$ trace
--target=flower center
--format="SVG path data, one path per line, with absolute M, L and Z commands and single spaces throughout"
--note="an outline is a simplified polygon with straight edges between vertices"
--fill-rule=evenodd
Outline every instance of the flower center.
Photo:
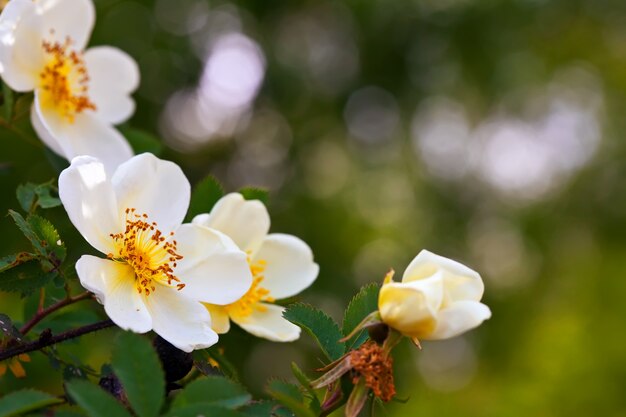
M 390 401 L 395 394 L 395 389 L 393 373 L 393 359 L 383 348 L 383 347 L 372 341 L 368 341 L 356 350 L 349 352 L 351 366 L 359 374 L 353 377 L 353 383 L 356 384 L 360 377 L 364 377 L 366 386 L 373 390 L 374 395 L 385 401 Z
M 54 108 L 64 119 L 73 124 L 76 115 L 86 110 L 95 110 L 96 106 L 88 97 L 88 84 L 89 78 L 83 56 L 71 48 L 71 41 L 68 37 L 64 43 L 44 41 L 42 45 L 47 57 L 47 62 L 43 70 L 40 74 L 41 102 L 42 107 Z
M 270 291 L 260 286 L 260 285 L 264 278 L 263 272 L 264 273 L 266 266 L 266 261 L 260 259 L 253 264 L 251 260 L 248 256 L 248 261 L 253 278 L 253 282 L 248 292 L 237 301 L 224 307 L 229 315 L 241 318 L 248 317 L 254 310 L 261 311 L 266 311 L 267 309 L 260 303 L 261 301 L 274 302 L 273 298 L 269 296 Z
M 126 213 L 126 226 L 124 232 L 110 235 L 115 242 L 117 254 L 109 253 L 108 258 L 118 262 L 126 263 L 134 269 L 135 275 L 135 285 L 138 292 L 148 296 L 156 290 L 156 284 L 166 285 L 171 287 L 175 286 L 179 291 L 185 286 L 174 274 L 174 269 L 177 265 L 177 261 L 184 258 L 176 252 L 177 241 L 165 237 L 162 232 L 158 230 L 156 222 L 149 222 L 147 214 L 137 214 L 135 208 L 127 208 Z M 173 236 L 173 231 L 169 236 Z

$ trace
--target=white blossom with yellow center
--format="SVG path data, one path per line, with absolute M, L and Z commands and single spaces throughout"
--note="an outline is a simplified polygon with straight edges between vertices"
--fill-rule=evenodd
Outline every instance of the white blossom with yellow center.
M 419 340 L 434 340 L 451 338 L 478 326 L 485 320 L 491 317 L 491 310 L 480 301 L 484 291 L 484 284 L 479 274 L 466 266 L 455 261 L 424 250 L 414 258 L 405 271 L 401 282 L 393 282 L 393 271 L 388 274 L 380 291 L 378 303 L 380 315 L 384 323 L 409 337 Z
M 195 217 L 192 223 L 218 230 L 231 237 L 238 247 L 248 253 L 248 260 L 253 277 L 253 284 L 246 294 L 239 300 L 225 307 L 206 304 L 212 316 L 214 330 L 220 334 L 229 331 L 231 320 L 253 335 L 274 341 L 285 342 L 296 340 L 300 334 L 300 328 L 282 317 L 284 308 L 274 304 L 274 300 L 287 298 L 296 295 L 311 285 L 318 275 L 319 267 L 313 260 L 313 255 L 309 246 L 299 238 L 285 234 L 268 234 L 270 226 L 270 217 L 263 203 L 257 200 L 246 201 L 240 193 L 231 193 L 220 199 L 209 214 L 202 214 Z
M 34 129 L 45 144 L 56 153 L 69 160 L 78 155 L 91 155 L 101 160 L 111 173 L 117 165 L 133 156 L 133 152 L 126 140 L 112 125 L 126 121 L 134 112 L 135 104 L 129 94 L 137 88 L 139 81 L 139 72 L 135 61 L 128 55 L 117 48 L 102 46 L 85 49 L 95 21 L 95 12 L 92 0 L 10 0 L 0 15 L 0 74 L 4 82 L 15 91 L 22 92 L 34 91 L 34 101 L 31 111 L 31 119 Z
M 190 185 L 180 168 L 174 163 L 161 160 L 150 154 L 140 154 L 121 164 L 112 176 L 108 175 L 102 163 L 93 157 L 83 156 L 75 158 L 59 177 L 59 195 L 72 223 L 92 246 L 105 255 L 106 259 L 84 254 L 75 265 L 81 284 L 96 295 L 110 318 L 121 328 L 141 333 L 153 330 L 176 347 L 185 351 L 212 346 L 219 338 L 211 327 L 211 317 L 202 303 L 227 305 L 239 299 L 250 289 L 252 278 L 246 254 L 225 234 L 200 226 L 182 223 L 188 208 L 190 196 Z

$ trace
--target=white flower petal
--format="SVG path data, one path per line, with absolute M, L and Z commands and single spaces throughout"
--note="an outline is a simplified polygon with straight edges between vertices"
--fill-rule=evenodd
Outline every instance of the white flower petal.
M 287 298 L 299 293 L 312 284 L 319 274 L 319 267 L 313 260 L 313 254 L 309 246 L 303 241 L 297 237 L 285 234 L 270 234 L 263 241 L 261 246 L 254 256 L 253 261 L 264 260 L 266 264 L 262 286 L 270 291 L 270 296 L 276 299 Z
M 147 214 L 149 222 L 157 222 L 158 229 L 166 235 L 176 230 L 181 224 L 186 214 L 190 198 L 190 184 L 179 166 L 172 162 L 159 159 L 151 154 L 146 153 L 136 156 L 119 166 L 111 179 L 114 187 L 120 212 L 124 212 L 125 208 L 135 208 L 139 214 Z
M 5 7 L 0 16 L 0 74 L 5 82 L 14 90 L 22 92 L 34 90 L 38 82 L 40 73 L 44 65 L 44 52 L 42 46 L 41 18 L 36 12 L 35 3 L 31 0 L 11 0 Z
M 124 52 L 116 48 L 105 46 L 89 48 L 84 55 L 85 62 L 89 76 L 89 97 L 96 107 L 96 114 L 104 120 L 112 124 L 118 124 L 127 120 L 133 113 L 135 109 L 135 101 L 128 95 L 138 87 L 139 81 L 139 69 L 134 59 Z
M 135 274 L 133 268 L 127 265 L 88 255 L 83 255 L 76 264 L 76 270 L 82 285 L 90 291 L 95 293 L 99 300 L 103 304 L 107 314 L 115 324 L 124 329 L 140 333 L 144 333 L 152 329 L 152 320 L 142 300 L 135 287 Z
M 184 224 L 176 232 L 174 238 L 177 242 L 177 252 L 184 258 L 177 262 L 175 273 L 185 286 L 182 292 L 191 298 L 204 302 L 223 305 L 232 303 L 242 297 L 250 288 L 252 281 L 252 277 L 245 253 L 238 248 L 229 237 L 217 231 L 196 224 Z
M 176 347 L 186 352 L 191 352 L 192 350 L 210 347 L 218 341 L 218 336 L 211 328 L 211 316 L 205 307 L 200 303 L 185 296 L 175 289 L 163 286 L 158 286 L 155 291 L 148 296 L 144 296 L 144 300 L 152 317 L 153 323 L 153 330 L 163 338 Z
M 227 333 L 230 329 L 230 319 L 228 314 L 224 307 L 210 304 L 204 304 L 211 316 L 211 326 L 214 331 L 219 334 L 223 334 Z
M 116 199 L 111 185 L 108 180 L 102 163 L 93 157 L 82 156 L 74 159 L 69 167 L 60 173 L 59 182 L 59 196 L 71 221 L 81 234 L 93 247 L 105 254 L 114 252 L 114 241 L 110 238 L 110 233 L 118 233 L 124 230 L 124 226 L 117 210 Z
M 437 324 L 433 332 L 427 337 L 423 338 L 427 340 L 437 340 L 450 338 L 456 336 L 480 325 L 485 320 L 491 318 L 491 311 L 487 306 L 479 302 L 471 301 L 459 301 L 454 303 L 447 308 L 441 310 L 438 315 L 437 320 Z
M 298 339 L 300 335 L 300 327 L 290 322 L 281 316 L 285 307 L 277 306 L 272 304 L 260 303 L 262 306 L 262 310 L 256 309 L 248 316 L 244 318 L 239 318 L 232 317 L 233 321 L 245 330 L 255 336 L 278 342 L 290 342 Z
M 480 276 L 477 272 L 462 264 L 453 260 L 435 254 L 426 250 L 422 250 L 413 260 L 406 269 L 401 282 L 408 282 L 423 279 L 431 276 L 438 271 L 443 271 L 444 283 L 446 294 L 452 300 L 470 300 L 479 301 L 483 295 L 484 289 L 484 285 Z
M 64 43 L 68 37 L 71 40 L 73 48 L 78 51 L 84 50 L 87 44 L 95 23 L 95 8 L 92 0 L 38 0 L 36 4 L 43 21 L 43 31 L 48 41 Z
M 196 216 L 192 222 L 221 231 L 230 237 L 242 250 L 254 253 L 258 248 L 269 231 L 270 225 L 270 218 L 266 208 L 263 203 L 257 200 L 245 200 L 241 194 L 237 193 L 230 193 L 220 199 L 215 205 L 208 216 L 204 215 Z
M 132 157 L 133 153 L 132 149 L 124 137 L 116 130 L 108 124 L 101 120 L 91 111 L 84 111 L 76 115 L 73 123 L 62 117 L 56 110 L 42 107 L 37 90 L 34 103 L 36 115 L 32 115 L 32 119 L 40 119 L 33 121 L 33 126 L 39 136 L 50 148 L 56 152 L 60 150 L 59 154 L 69 160 L 80 155 L 89 155 L 98 158 L 104 165 L 109 175 L 122 163 Z

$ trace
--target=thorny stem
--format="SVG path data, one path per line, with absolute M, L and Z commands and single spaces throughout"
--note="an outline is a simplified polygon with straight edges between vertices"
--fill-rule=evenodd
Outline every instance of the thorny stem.
M 0 362 L 18 355 L 42 349 L 46 347 L 90 333 L 113 326 L 115 324 L 110 320 L 105 320 L 103 321 L 84 326 L 61 333 L 55 336 L 51 336 L 49 332 L 43 332 L 39 339 L 29 343 L 18 345 L 2 351 L 0 351 Z
M 52 305 L 47 308 L 37 312 L 31 319 L 20 329 L 20 333 L 24 335 L 29 332 L 32 328 L 47 316 L 63 307 L 77 302 L 86 299 L 91 298 L 91 293 L 85 292 L 73 297 L 68 297 Z

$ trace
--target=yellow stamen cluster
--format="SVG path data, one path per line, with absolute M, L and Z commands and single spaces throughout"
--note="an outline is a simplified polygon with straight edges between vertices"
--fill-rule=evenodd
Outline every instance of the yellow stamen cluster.
M 260 260 L 254 263 L 248 257 L 248 261 L 253 278 L 253 281 L 251 286 L 247 293 L 234 303 L 225 306 L 227 313 L 231 316 L 239 317 L 241 318 L 249 316 L 254 310 L 260 311 L 264 311 L 267 309 L 261 303 L 262 301 L 269 302 L 274 302 L 273 298 L 269 296 L 270 291 L 260 286 L 261 283 L 264 279 L 264 273 L 266 266 L 266 261 Z
M 53 108 L 71 123 L 73 123 L 76 115 L 86 110 L 95 110 L 96 106 L 88 97 L 88 86 L 89 78 L 83 56 L 71 48 L 71 41 L 68 37 L 64 43 L 44 41 L 42 46 L 47 56 L 47 63 L 40 75 L 40 87 L 43 91 L 42 98 L 42 105 Z
M 126 226 L 124 232 L 110 235 L 116 244 L 117 254 L 107 254 L 110 259 L 130 265 L 135 270 L 135 283 L 137 291 L 148 296 L 156 290 L 156 283 L 169 286 L 175 286 L 179 291 L 185 286 L 174 274 L 174 269 L 182 256 L 177 253 L 177 244 L 176 240 L 166 238 L 158 228 L 156 222 L 149 222 L 147 214 L 137 214 L 135 208 L 127 208 L 126 213 Z

